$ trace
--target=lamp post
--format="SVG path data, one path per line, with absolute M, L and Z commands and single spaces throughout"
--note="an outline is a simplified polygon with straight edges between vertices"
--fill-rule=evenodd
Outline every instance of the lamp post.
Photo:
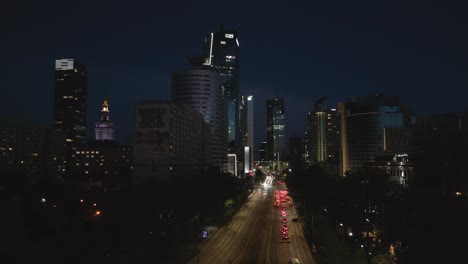
M 199 264 L 199 251 L 198 234 L 200 221 L 199 218 L 200 218 L 199 215 L 199 211 L 197 211 L 197 216 L 196 214 L 195 218 L 197 221 L 195 233 L 196 252 L 197 256 L 197 264 Z

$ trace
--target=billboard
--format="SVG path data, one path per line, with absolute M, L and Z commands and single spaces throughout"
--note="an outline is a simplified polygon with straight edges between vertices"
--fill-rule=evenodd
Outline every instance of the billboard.
M 136 108 L 134 143 L 134 169 L 133 173 L 134 183 L 141 182 L 154 177 L 161 179 L 168 176 L 170 163 L 170 119 L 171 109 L 169 104 L 160 102 L 138 104 Z
M 168 105 L 164 104 L 155 104 L 153 105 L 138 105 L 136 113 L 136 131 L 147 130 L 157 130 L 160 132 L 169 132 L 169 110 Z
M 170 125 L 169 121 L 170 113 L 169 105 L 160 103 L 156 104 L 143 104 L 138 106 L 136 112 L 136 120 L 135 129 L 136 131 L 135 144 L 145 144 L 152 145 L 153 153 L 163 153 L 169 151 L 169 137 Z

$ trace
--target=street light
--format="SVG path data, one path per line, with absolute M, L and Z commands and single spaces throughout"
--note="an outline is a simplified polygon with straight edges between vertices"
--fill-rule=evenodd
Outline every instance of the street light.
M 200 219 L 199 212 L 200 211 L 198 211 L 196 216 L 193 218 L 197 220 L 197 223 L 195 233 L 196 234 L 195 237 L 196 247 L 197 259 L 197 263 L 199 263 L 199 255 L 198 238 L 199 222 L 200 222 L 199 217 Z

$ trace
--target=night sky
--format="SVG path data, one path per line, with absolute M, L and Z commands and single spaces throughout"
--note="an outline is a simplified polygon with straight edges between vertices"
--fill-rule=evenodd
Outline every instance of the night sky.
M 254 1 L 126 1 L 81 1 L 37 1 L 2 4 L 0 52 L 1 56 L 0 85 L 1 89 L 0 118 L 37 122 L 52 126 L 55 59 L 68 58 L 77 59 L 88 67 L 89 78 L 88 105 L 88 135 L 93 135 L 93 122 L 98 119 L 102 101 L 105 97 L 109 98 L 111 118 L 116 124 L 117 141 L 129 144 L 133 125 L 134 104 L 142 100 L 162 100 L 170 98 L 170 78 L 174 71 L 190 68 L 185 57 L 192 55 L 203 55 L 203 34 L 217 31 L 221 23 L 238 30 L 240 46 L 240 94 L 253 94 L 255 101 L 255 146 L 265 137 L 266 121 L 265 99 L 278 95 L 285 98 L 287 134 L 303 135 L 306 129 L 306 116 L 318 98 L 328 95 L 330 106 L 351 97 L 380 93 L 400 96 L 403 103 L 409 106 L 418 114 L 468 110 L 468 18 L 465 6 L 445 1 L 439 3 L 404 1 L 400 4 L 395 1 L 372 1 L 366 2 L 348 1 L 265 1 L 261 3 Z

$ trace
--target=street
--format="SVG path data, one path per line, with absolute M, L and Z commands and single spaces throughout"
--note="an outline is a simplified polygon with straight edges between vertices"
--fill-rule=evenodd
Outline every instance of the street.
M 200 263 L 204 264 L 215 263 L 287 263 L 290 258 L 298 258 L 301 263 L 315 263 L 303 235 L 302 229 L 300 223 L 292 222 L 291 219 L 297 217 L 294 209 L 291 204 L 287 204 L 286 209 L 290 239 L 283 239 L 281 236 L 281 209 L 272 205 L 275 203 L 275 186 L 266 187 L 261 185 L 251 196 L 241 209 L 237 213 L 228 225 L 220 229 L 208 239 L 200 244 L 199 251 L 199 261 L 196 257 L 188 263 Z

